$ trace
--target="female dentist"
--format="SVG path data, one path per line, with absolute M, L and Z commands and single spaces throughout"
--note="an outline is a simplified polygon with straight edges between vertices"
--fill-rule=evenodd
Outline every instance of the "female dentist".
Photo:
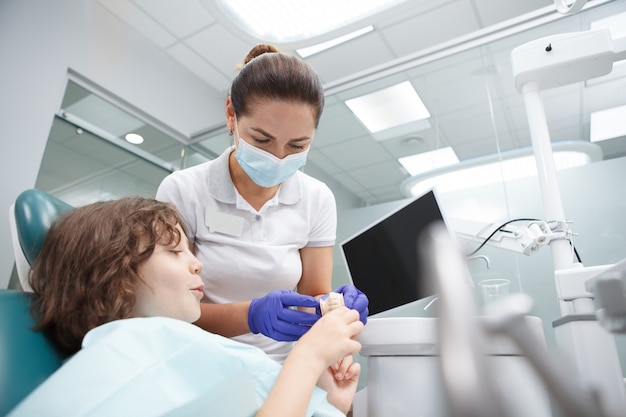
M 234 145 L 214 160 L 170 174 L 160 185 L 155 198 L 176 204 L 197 248 L 199 258 L 206 267 L 202 272 L 205 293 L 201 316 L 196 324 L 206 330 L 257 346 L 278 362 L 283 362 L 293 345 L 320 317 L 318 299 L 331 291 L 332 271 L 332 250 L 336 236 L 336 203 L 331 190 L 323 183 L 299 171 L 304 164 L 323 110 L 324 96 L 321 82 L 313 69 L 300 58 L 280 52 L 271 45 L 257 45 L 250 51 L 232 84 L 226 103 L 226 122 L 230 133 L 234 135 Z M 359 311 L 361 322 L 367 323 L 368 298 L 351 284 L 334 290 L 343 294 L 346 307 Z

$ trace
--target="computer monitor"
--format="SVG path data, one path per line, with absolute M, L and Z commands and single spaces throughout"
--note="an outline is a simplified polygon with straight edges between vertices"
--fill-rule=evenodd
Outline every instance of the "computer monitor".
M 434 191 L 430 189 L 402 207 L 378 220 L 342 243 L 341 247 L 348 271 L 354 285 L 367 295 L 370 302 L 369 307 L 370 315 L 382 312 L 434 294 L 429 293 L 431 284 L 420 276 L 421 267 L 417 247 L 419 234 L 435 221 L 445 222 Z

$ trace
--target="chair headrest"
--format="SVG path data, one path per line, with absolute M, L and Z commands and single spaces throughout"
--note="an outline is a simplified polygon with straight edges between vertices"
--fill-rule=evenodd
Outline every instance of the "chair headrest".
M 14 207 L 16 227 L 19 241 L 26 258 L 31 265 L 41 250 L 44 241 L 52 223 L 59 215 L 73 208 L 73 207 L 61 200 L 45 192 L 35 189 L 30 189 L 22 192 L 17 198 Z

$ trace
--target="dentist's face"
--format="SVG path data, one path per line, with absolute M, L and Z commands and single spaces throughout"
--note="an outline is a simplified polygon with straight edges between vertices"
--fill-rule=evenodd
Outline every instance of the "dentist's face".
M 266 100 L 254 103 L 246 114 L 238 116 L 235 120 L 234 110 L 229 99 L 227 103 L 227 122 L 230 130 L 238 133 L 239 139 L 244 141 L 271 154 L 280 159 L 295 153 L 303 152 L 310 147 L 315 131 L 315 111 L 309 104 L 291 101 L 275 100 Z
M 202 263 L 192 253 L 189 242 L 179 225 L 177 226 L 181 237 L 180 242 L 167 245 L 157 244 L 150 258 L 138 267 L 138 272 L 144 282 L 139 281 L 135 290 L 136 296 L 136 302 L 133 312 L 133 317 L 148 317 L 159 316 L 179 319 L 190 323 L 196 321 L 200 316 L 200 301 L 203 296 L 203 283 L 199 274 L 203 267 Z

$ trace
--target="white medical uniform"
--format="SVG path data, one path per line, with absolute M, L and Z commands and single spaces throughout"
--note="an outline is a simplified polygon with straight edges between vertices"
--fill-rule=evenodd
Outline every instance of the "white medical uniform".
M 235 147 L 231 147 L 216 159 L 190 168 L 172 173 L 163 180 L 157 192 L 156 199 L 175 204 L 188 228 L 191 240 L 195 241 L 198 248 L 198 257 L 205 267 L 202 272 L 206 301 L 218 304 L 252 300 L 263 296 L 272 291 L 282 289 L 295 289 L 302 275 L 302 265 L 299 250 L 304 247 L 322 247 L 331 246 L 335 244 L 337 217 L 335 200 L 331 190 L 322 182 L 298 170 L 294 176 L 283 182 L 274 197 L 257 212 L 238 192 L 230 177 L 228 158 Z M 275 360 L 282 362 L 291 349 L 292 343 L 277 342 L 263 335 L 249 333 L 234 338 L 239 341 L 254 345 L 262 349 Z
M 8 417 L 31 417 L 36 416 L 57 417 L 162 417 L 221 416 L 246 417 L 254 415 L 269 393 L 281 369 L 280 365 L 270 359 L 259 349 L 205 331 L 196 326 L 180 320 L 159 317 L 120 320 L 108 323 L 91 330 L 84 338 L 82 349 L 47 379 L 9 413 Z M 344 416 L 341 412 L 326 401 L 326 392 L 316 387 L 307 411 L 307 416 Z

